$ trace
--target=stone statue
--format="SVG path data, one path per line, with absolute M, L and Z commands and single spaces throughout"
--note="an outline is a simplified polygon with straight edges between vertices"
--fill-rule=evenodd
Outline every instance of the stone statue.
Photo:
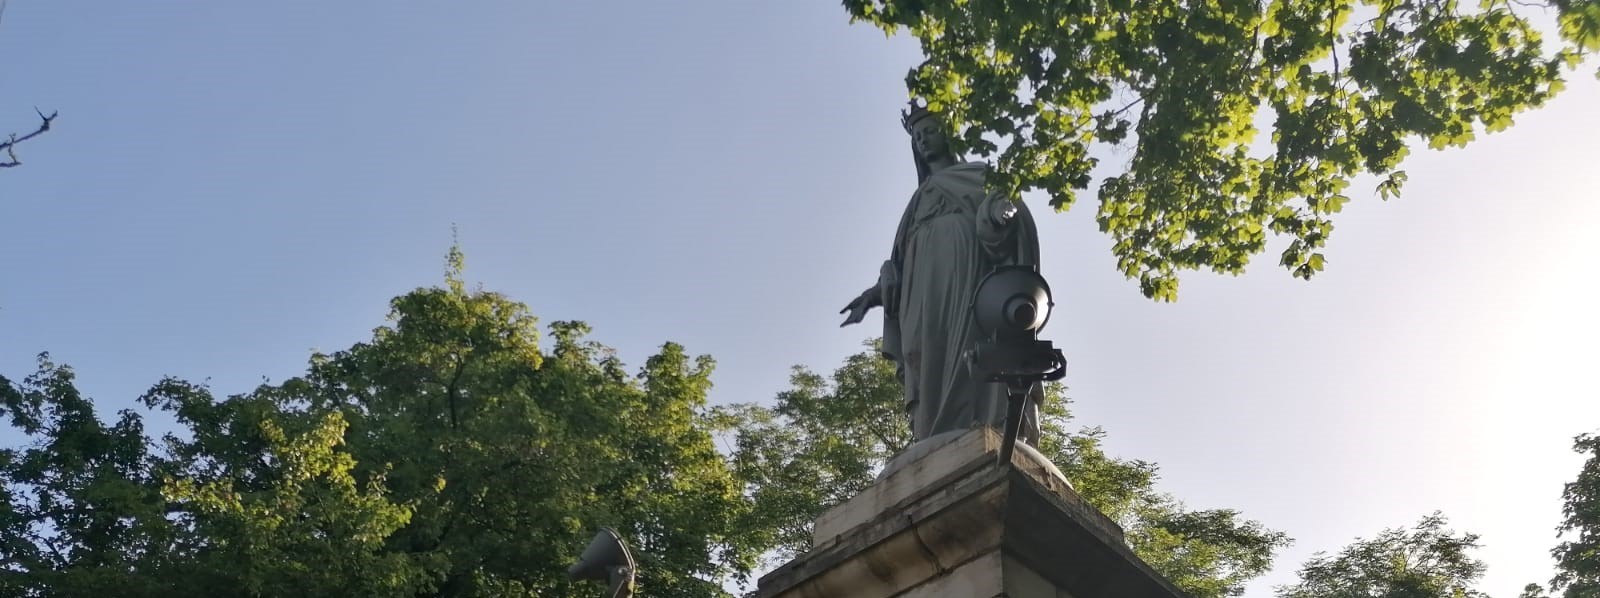
M 912 196 L 897 229 L 889 259 L 883 263 L 877 283 L 850 302 L 840 313 L 849 313 L 841 326 L 859 323 L 871 307 L 884 307 L 882 353 L 897 364 L 915 443 L 945 432 L 966 430 L 977 425 L 1004 427 L 1007 400 L 1005 385 L 988 381 L 974 371 L 967 354 L 980 340 L 970 304 L 978 284 L 996 265 L 1038 265 L 1039 251 L 1035 222 L 1024 204 L 989 191 L 984 184 L 989 167 L 981 162 L 966 162 L 952 151 L 942 123 L 929 111 L 914 104 L 903 115 L 903 124 L 910 136 L 920 185 Z M 1043 391 L 1035 385 L 1021 426 L 1020 441 L 1036 446 L 1039 437 L 1038 408 Z

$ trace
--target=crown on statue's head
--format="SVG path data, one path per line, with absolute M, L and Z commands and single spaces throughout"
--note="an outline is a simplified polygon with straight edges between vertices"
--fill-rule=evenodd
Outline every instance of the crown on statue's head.
M 916 125 L 921 120 L 935 115 L 925 107 L 913 100 L 909 102 L 909 109 L 902 111 L 902 123 L 904 128 L 909 134 Z

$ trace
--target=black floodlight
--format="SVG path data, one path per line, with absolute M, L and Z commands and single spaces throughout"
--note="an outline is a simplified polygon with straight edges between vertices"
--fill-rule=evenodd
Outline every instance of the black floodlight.
M 974 315 L 980 328 L 986 333 L 1003 333 L 1024 334 L 1039 331 L 1046 324 L 1052 306 L 1051 295 L 1047 282 L 1034 268 L 1025 266 L 1003 266 L 990 273 L 979 284 L 973 300 Z
M 983 337 L 971 354 L 975 370 L 992 382 L 1003 383 L 1007 385 L 1008 409 L 1003 441 L 999 458 L 1002 465 L 1009 463 L 1020 428 L 1026 399 L 1033 387 L 1042 381 L 1059 380 L 1065 374 L 1065 358 L 1049 341 L 1038 340 L 1037 336 L 1048 320 L 1053 303 L 1048 284 L 1033 266 L 1000 266 L 980 281 L 972 302 L 973 317 Z
M 608 586 L 606 598 L 630 598 L 635 591 L 634 583 L 636 563 L 621 536 L 612 528 L 601 528 L 581 555 L 576 563 L 568 569 L 569 578 L 573 580 L 593 580 L 606 582 Z

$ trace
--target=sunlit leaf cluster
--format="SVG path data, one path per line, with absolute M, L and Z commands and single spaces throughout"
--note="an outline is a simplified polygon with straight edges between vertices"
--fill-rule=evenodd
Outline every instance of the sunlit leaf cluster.
M 944 116 L 960 150 L 994 161 L 993 185 L 1006 192 L 1044 191 L 1058 211 L 1070 208 L 1082 192 L 1094 187 L 1099 227 L 1111 236 L 1118 267 L 1152 299 L 1175 300 L 1180 270 L 1204 269 L 1237 274 L 1267 245 L 1269 232 L 1288 239 L 1279 261 L 1297 277 L 1310 278 L 1327 264 L 1324 252 L 1336 215 L 1352 198 L 1351 181 L 1362 173 L 1377 176 L 1381 196 L 1396 196 L 1406 179 L 1399 167 L 1413 143 L 1439 148 L 1465 145 L 1479 134 L 1508 128 L 1517 113 L 1541 105 L 1563 88 L 1563 75 L 1600 47 L 1600 3 L 1595 0 L 1484 0 L 1475 4 L 1435 0 L 844 0 L 849 16 L 891 32 L 907 31 L 920 41 L 925 58 L 906 78 L 910 93 Z M 1096 168 L 1104 156 L 1115 156 L 1114 174 L 1094 183 Z M 1553 15 L 1557 35 L 1543 33 L 1534 20 Z

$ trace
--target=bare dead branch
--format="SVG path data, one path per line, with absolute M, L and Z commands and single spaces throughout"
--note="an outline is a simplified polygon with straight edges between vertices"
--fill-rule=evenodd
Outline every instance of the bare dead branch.
M 0 143 L 0 150 L 4 150 L 9 160 L 0 163 L 0 168 L 8 168 L 17 166 L 21 164 L 15 152 L 16 145 L 32 139 L 50 130 L 54 119 L 58 116 L 58 111 L 46 116 L 35 106 L 35 110 L 41 119 L 41 124 L 33 132 L 20 136 L 14 133 L 10 135 L 8 140 Z

